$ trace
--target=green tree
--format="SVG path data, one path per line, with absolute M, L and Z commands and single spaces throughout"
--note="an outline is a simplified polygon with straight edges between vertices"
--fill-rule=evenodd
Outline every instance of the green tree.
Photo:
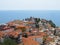
M 40 18 L 35 18 L 35 22 L 36 28 L 39 28 L 39 24 L 38 24 L 40 20 Z
M 0 45 L 17 45 L 17 43 L 11 39 L 10 38 L 6 38 L 3 43 L 0 43 Z
M 40 19 L 41 18 L 35 18 L 35 22 L 38 23 L 39 23 Z
M 49 24 L 51 24 L 51 26 L 55 28 L 57 26 L 50 20 L 49 19 Z
M 24 32 L 23 37 L 27 38 L 28 36 L 26 32 L 25 34 Z

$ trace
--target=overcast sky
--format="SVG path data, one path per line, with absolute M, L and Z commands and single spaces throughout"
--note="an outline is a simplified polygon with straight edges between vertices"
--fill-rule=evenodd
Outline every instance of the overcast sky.
M 0 10 L 60 10 L 60 0 L 0 0 Z

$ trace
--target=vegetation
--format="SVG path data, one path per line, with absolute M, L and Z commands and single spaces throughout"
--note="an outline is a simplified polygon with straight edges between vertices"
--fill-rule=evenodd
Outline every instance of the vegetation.
M 17 43 L 11 39 L 9 38 L 6 39 L 5 38 L 3 43 L 0 43 L 0 45 L 17 45 Z
M 55 28 L 57 26 L 50 20 L 49 19 L 49 24 L 51 24 L 51 26 Z
M 24 28 L 20 28 L 22 31 L 23 32 L 27 31 L 26 30 L 25 26 Z
M 36 26 L 36 28 L 39 28 L 39 24 L 38 24 L 40 20 L 40 18 L 35 18 Z
M 37 29 L 38 27 L 39 29 L 39 25 L 37 24 L 35 24 Z
M 28 36 L 26 32 L 25 34 L 24 32 L 23 37 L 27 38 Z
M 38 23 L 39 23 L 40 19 L 41 18 L 35 18 L 35 22 Z

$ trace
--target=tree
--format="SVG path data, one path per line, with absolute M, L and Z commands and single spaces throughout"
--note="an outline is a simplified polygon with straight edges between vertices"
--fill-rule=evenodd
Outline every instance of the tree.
M 24 27 L 19 29 L 23 30 L 21 31 L 24 32 L 26 31 L 26 28 Z
M 11 39 L 9 38 L 5 38 L 5 39 L 3 43 L 0 43 L 2 45 L 17 45 L 17 43 Z
M 39 29 L 39 25 L 37 24 L 35 24 L 37 29 L 38 27 Z
M 39 28 L 39 24 L 38 24 L 40 20 L 40 18 L 35 18 L 35 22 L 36 28 Z
M 49 19 L 49 24 L 51 24 L 51 26 L 55 28 L 57 26 L 50 20 Z
M 28 36 L 26 32 L 25 34 L 24 32 L 23 37 L 27 38 Z
M 40 19 L 41 18 L 35 18 L 35 22 L 38 23 L 39 23 Z

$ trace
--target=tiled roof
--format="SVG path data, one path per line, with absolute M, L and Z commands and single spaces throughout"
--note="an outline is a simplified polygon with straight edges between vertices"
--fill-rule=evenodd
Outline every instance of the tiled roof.
M 17 25 L 16 28 L 26 27 L 24 25 Z
M 29 21 L 28 24 L 34 24 L 36 22 Z
M 4 36 L 4 32 L 0 31 L 0 38 Z
M 39 43 L 35 41 L 30 38 L 24 38 L 22 39 L 24 44 L 25 45 L 41 45 Z
M 13 31 L 9 33 L 9 36 L 13 36 L 16 37 L 21 33 L 19 32 L 23 32 L 20 30 L 15 30 L 17 31 Z
M 49 37 L 45 40 L 49 42 L 53 40 L 53 38 Z
M 39 32 L 39 35 L 42 36 L 46 36 L 48 35 L 44 32 Z

